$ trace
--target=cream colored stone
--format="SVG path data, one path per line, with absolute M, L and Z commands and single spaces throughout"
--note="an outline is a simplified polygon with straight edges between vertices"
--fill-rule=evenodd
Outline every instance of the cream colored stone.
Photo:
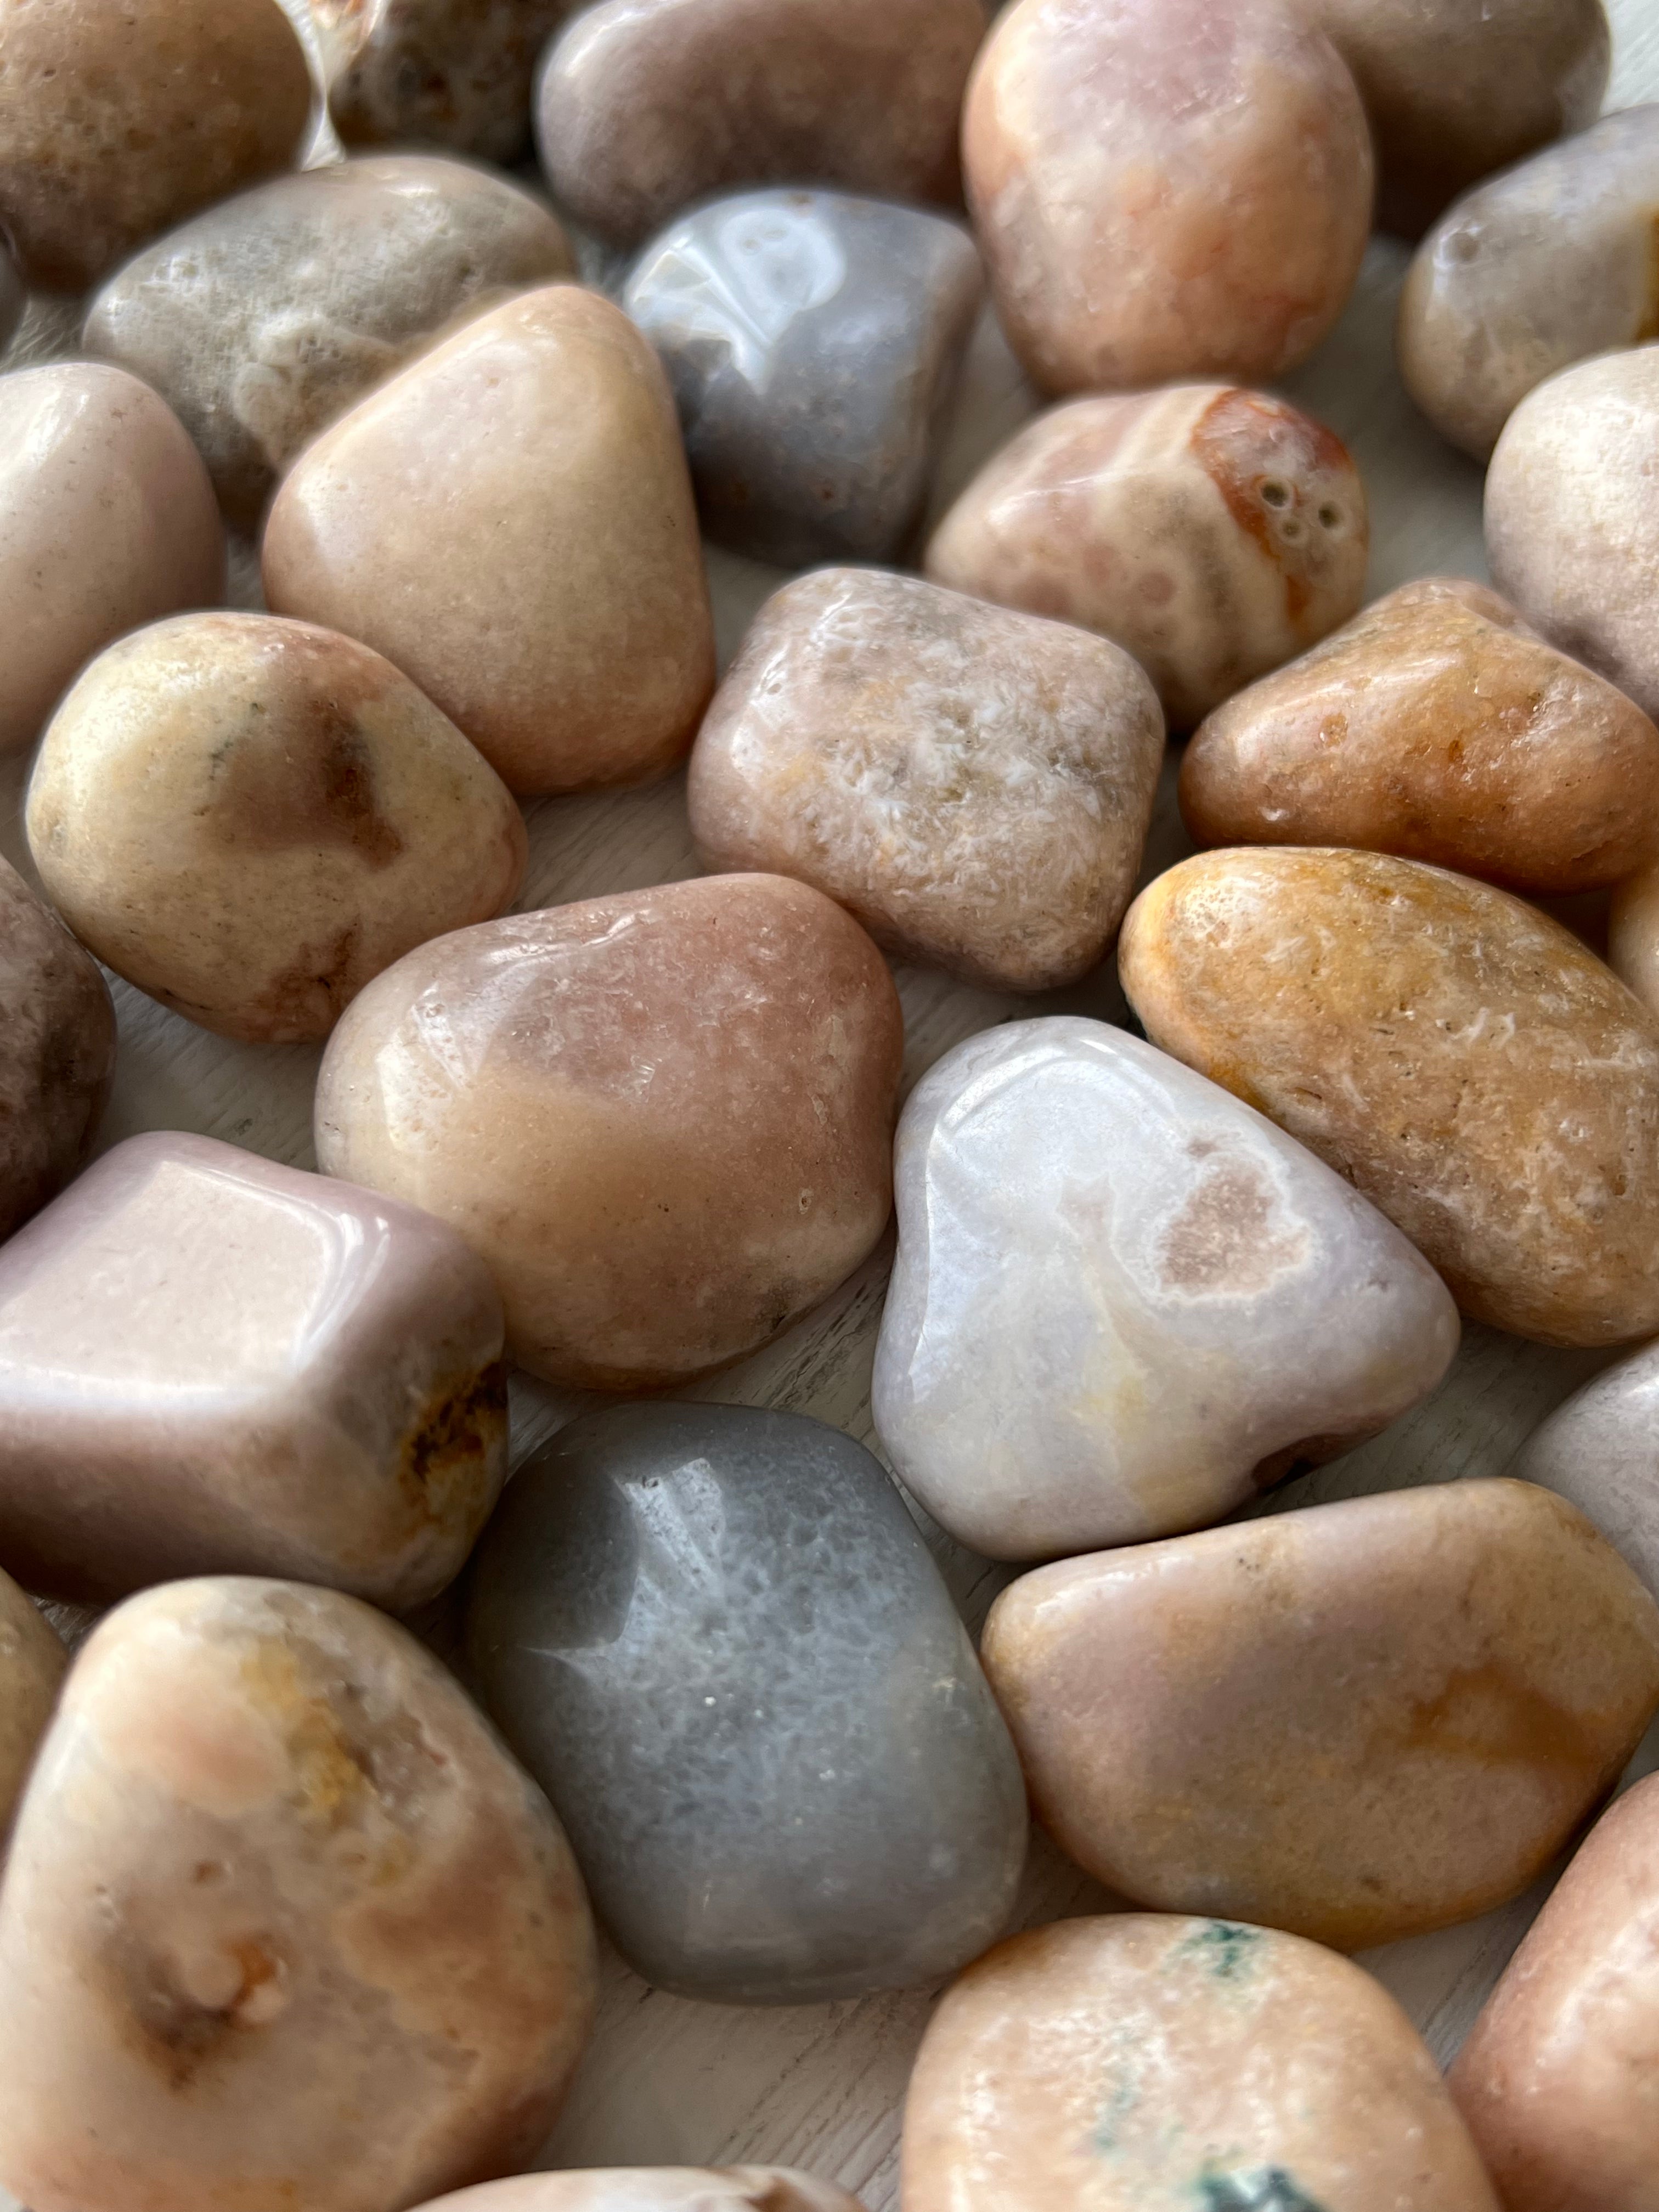
M 0 1844 L 4 1841 L 39 1744 L 47 1725 L 69 1660 L 62 1642 L 37 1607 L 9 1577 L 0 1573 Z
M 862 2212 L 856 2201 L 835 2185 L 790 2169 L 753 2166 L 713 2169 L 650 2167 L 537 2172 L 492 2183 L 441 2199 L 423 2212 Z

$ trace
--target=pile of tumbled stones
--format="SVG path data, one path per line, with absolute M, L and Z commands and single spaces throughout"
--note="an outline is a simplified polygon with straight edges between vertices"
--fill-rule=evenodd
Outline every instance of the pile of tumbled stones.
M 651 1984 L 726 2003 L 811 2002 L 951 1980 L 923 2041 L 903 2123 L 908 2212 L 1653 2212 L 1659 2147 L 1659 1779 L 1632 1789 L 1589 1832 L 1444 2082 L 1402 2012 L 1346 1953 L 1469 1919 L 1547 1873 L 1608 1799 L 1659 1705 L 1659 106 L 1596 118 L 1611 64 L 1601 0 L 1023 0 L 991 22 L 973 0 L 312 1 L 340 157 L 299 169 L 314 103 L 307 54 L 278 0 L 0 0 L 0 339 L 35 292 L 88 293 L 80 358 L 0 376 L 0 748 L 32 753 L 24 823 L 39 888 L 0 874 L 0 2163 L 31 2212 L 396 2212 L 459 2189 L 472 2212 L 853 2212 L 838 2187 L 774 2168 L 531 2173 L 595 2013 L 595 1923 Z M 1272 392 L 1342 314 L 1374 218 L 1418 243 L 1400 310 L 1400 369 L 1430 421 L 1488 467 L 1486 585 L 1428 576 L 1365 606 L 1366 494 L 1342 441 Z M 1462 1315 L 1543 1345 L 1629 1349 L 1547 1421 L 1505 1479 L 1440 1482 L 1262 1516 L 1250 1502 L 1420 1406 L 1457 1352 Z M 323 1040 L 312 1174 L 183 1132 L 96 1146 L 118 1037 L 101 964 L 194 1024 L 250 1043 Z M 702 877 L 522 912 L 524 800 L 663 777 L 685 761 Z M 776 1339 L 877 1254 L 896 1204 L 897 1249 L 874 1362 L 872 1453 L 815 1420 L 672 1395 Z M 1113 952 L 1139 1030 L 1044 1007 L 969 1037 L 899 1100 L 905 1029 L 888 955 L 1008 994 L 1077 984 Z M 1051 402 L 921 531 L 953 390 L 987 296 L 1024 373 Z M 1028 1807 L 1126 1909 L 1006 1936 L 1027 1850 Z M 701 536 L 790 568 L 719 682 Z M 890 1469 L 950 1538 L 1017 1566 L 975 1651 Z M 506 1484 L 508 1368 L 598 1397 Z M 1146 880 L 1144 851 L 1170 730 L 1192 855 Z M 258 535 L 266 612 L 226 607 L 227 531 Z M 36 1598 L 112 1605 L 73 1662 Z M 403 1625 L 455 1584 L 453 1668 Z

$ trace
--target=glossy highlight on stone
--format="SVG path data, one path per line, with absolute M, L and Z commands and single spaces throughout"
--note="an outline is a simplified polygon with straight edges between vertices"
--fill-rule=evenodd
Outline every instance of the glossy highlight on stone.
M 1626 1356 L 1580 1387 L 1534 1430 L 1507 1470 L 1516 1478 L 1540 1485 L 1566 1498 L 1590 1520 L 1659 1596 L 1659 1344 L 1650 1343 Z
M 537 58 L 551 33 L 571 11 L 572 0 L 310 0 L 323 37 L 331 119 L 347 146 L 400 143 L 430 143 L 506 165 L 518 162 L 529 150 L 532 83 Z
M 444 2212 L 863 2212 L 857 2201 L 836 2186 L 791 2168 L 750 2166 L 713 2169 L 645 2167 L 532 2172 L 492 2183 L 436 2201 Z M 434 2205 L 420 2212 L 437 2212 Z
M 46 1728 L 70 1659 L 62 1642 L 39 1608 L 9 1577 L 0 1573 L 0 1844 L 5 1839 L 40 1741 Z

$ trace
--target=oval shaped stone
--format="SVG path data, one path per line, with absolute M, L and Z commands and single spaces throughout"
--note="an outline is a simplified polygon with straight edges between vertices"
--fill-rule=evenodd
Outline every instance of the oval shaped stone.
M 116 1020 L 109 991 L 95 963 L 8 863 L 0 859 L 0 1243 L 55 1196 L 81 1166 L 91 1147 L 111 1089 L 116 1057 Z
M 1551 1492 L 1521 1482 L 1465 1480 L 1345 1501 L 1036 1569 L 996 1601 L 984 1633 L 982 1661 L 1017 1743 L 1037 1814 L 1077 1863 L 1121 1894 L 1161 1911 L 1204 1911 L 1279 1927 L 1349 1950 L 1470 1919 L 1526 1888 L 1611 1788 L 1659 1706 L 1659 1606 L 1582 1514 Z
M 959 202 L 957 126 L 964 85 L 986 27 L 981 0 L 607 0 L 581 10 L 552 46 L 541 69 L 535 131 L 541 161 L 559 204 L 615 246 L 636 245 L 690 202 L 742 183 L 817 184 L 892 199 Z
M 810 883 L 845 905 L 888 951 L 998 989 L 1034 991 L 1078 980 L 1100 961 L 1120 921 L 1138 873 L 1164 753 L 1164 721 L 1149 683 L 1126 653 L 1069 627 L 992 608 L 913 578 L 850 568 L 825 570 L 787 585 L 762 607 L 708 713 L 694 748 L 687 793 L 699 855 L 709 869 L 775 871 Z
M 1569 931 L 1505 892 L 1445 872 L 1380 854 L 1311 848 L 1223 851 L 1184 861 L 1151 884 L 1128 911 L 1119 945 L 1123 988 L 1152 1042 L 1254 1105 L 1336 1169 L 1403 1230 L 1443 1276 L 1466 1315 L 1546 1343 L 1589 1345 L 1632 1340 L 1659 1330 L 1659 1023 Z
M 1298 11 L 1263 0 L 1117 0 L 1110 9 L 1079 9 L 1070 0 L 1023 0 L 998 18 L 970 86 L 963 115 L 963 157 L 969 202 L 1004 330 L 1029 375 L 1047 391 L 1138 389 L 1196 375 L 1268 381 L 1304 360 L 1337 320 L 1356 277 L 1370 228 L 1373 173 L 1369 132 L 1355 84 L 1328 40 Z
M 1399 366 L 1411 396 L 1444 436 L 1484 463 L 1514 408 L 1543 380 L 1589 356 L 1659 337 L 1659 104 L 1614 113 L 1465 195 L 1425 240 L 1412 264 L 1401 299 Z
M 899 1248 L 876 1355 L 872 1405 L 884 1452 L 906 1486 L 957 1540 L 995 1558 L 1032 1559 L 1138 1541 L 1216 1521 L 1297 1467 L 1333 1456 L 1384 1426 L 1435 1388 L 1456 1351 L 1459 1327 L 1450 1295 L 1407 1241 L 1330 1170 L 1229 1094 L 1133 1037 L 1095 1021 L 1064 1017 L 1007 1024 L 958 1045 L 932 1069 L 906 1104 L 896 1148 Z
M 4 1841 L 40 1740 L 48 1724 L 70 1658 L 60 1639 L 39 1608 L 9 1577 L 0 1573 L 0 1841 Z
M 0 1252 L 0 1559 L 31 1587 L 76 1601 L 102 1602 L 149 1583 L 203 1572 L 278 1574 L 344 1589 L 389 1608 L 410 1609 L 437 1595 L 460 1569 L 507 1477 L 507 1419 L 501 1307 L 487 1270 L 452 1230 L 413 1209 L 198 1136 L 167 1132 L 119 1144 Z
M 157 233 L 214 200 L 295 162 L 310 115 L 313 86 L 302 46 L 276 0 L 0 0 L 0 216 L 30 285 L 78 292 Z
M 565 284 L 536 290 L 481 316 L 362 402 L 305 451 L 279 489 L 263 538 L 263 580 L 271 610 L 345 633 L 381 652 L 461 727 L 514 793 L 532 794 L 636 781 L 666 771 L 688 749 L 714 683 L 714 636 L 692 493 L 672 397 L 653 350 L 622 312 L 595 293 Z
M 568 1845 L 545 1802 L 442 1667 L 406 1633 L 354 1599 L 294 1583 L 228 1578 L 174 1583 L 132 1599 L 99 1626 L 76 1661 L 20 1813 L 0 1897 L 0 2181 L 45 2212 L 94 2205 L 116 2212 L 186 2203 L 204 2212 L 352 2212 L 412 2202 L 527 2161 L 550 2124 L 592 2019 L 596 1977 L 592 1923 Z
M 25 817 L 30 848 L 49 896 L 78 935 L 108 965 L 167 1006 L 220 1034 L 255 1042 L 319 1039 L 370 979 L 424 940 L 500 914 L 517 895 L 528 850 L 524 823 L 509 792 L 463 735 L 387 660 L 354 641 L 307 624 L 236 612 L 179 617 L 110 647 L 76 683 L 47 729 L 30 778 Z
M 715 2169 L 643 2167 L 531 2173 L 489 2184 L 439 2200 L 445 2212 L 863 2212 L 857 2201 L 833 2185 L 795 2170 L 772 2166 L 740 2166 Z
M 939 524 L 927 550 L 927 573 L 947 586 L 1102 632 L 1133 654 L 1153 679 L 1174 727 L 1189 728 L 1232 693 L 1322 638 L 1359 607 L 1370 544 L 1364 484 L 1346 447 L 1320 423 L 1272 396 L 1211 385 L 1069 402 L 1029 424 L 982 469 Z
M 772 876 L 734 876 L 625 892 L 477 927 L 419 949 L 370 985 L 334 1032 L 318 1080 L 316 1138 L 325 1171 L 404 1199 L 452 1223 L 491 1265 L 507 1306 L 510 1347 L 520 1364 L 548 1379 L 611 1389 L 661 1387 L 713 1370 L 759 1348 L 844 1279 L 877 1244 L 890 1212 L 890 1140 L 902 1045 L 902 1010 L 885 963 L 857 924 L 815 890 Z
M 1228 701 L 1206 719 L 1183 754 L 1179 784 L 1181 811 L 1197 843 L 1339 846 L 1378 850 L 1446 866 L 1530 894 L 1572 894 L 1618 882 L 1659 850 L 1659 731 L 1622 692 L 1537 638 L 1496 592 L 1460 579 L 1430 578 L 1400 586 L 1308 654 Z
M 1569 1500 L 1589 1519 L 1659 1596 L 1659 1345 L 1647 1344 L 1608 1367 L 1571 1395 L 1533 1431 L 1508 1469 L 1514 1477 L 1547 1487 Z
M 530 152 L 532 82 L 538 54 L 571 8 L 571 0 L 309 0 L 323 42 L 331 119 L 348 146 L 394 142 L 433 143 L 503 165 L 515 164 Z
M 825 191 L 767 191 L 723 198 L 681 218 L 646 248 L 629 280 L 623 303 L 660 355 L 675 392 L 702 516 L 710 535 L 741 553 L 788 567 L 830 558 L 892 561 L 906 551 L 920 521 L 946 411 L 983 292 L 978 252 L 961 226 L 916 209 Z
M 136 378 L 104 365 L 65 362 L 0 376 L 0 623 L 7 644 L 0 665 L 0 754 L 31 746 L 64 688 L 88 658 L 127 630 L 188 607 L 216 605 L 224 595 L 224 538 L 210 480 L 189 436 L 162 400 Z
M 1659 344 L 1583 362 L 1550 379 L 1529 394 L 1510 416 L 1492 457 L 1485 489 L 1486 543 L 1494 580 L 1535 629 L 1626 690 L 1648 714 L 1659 717 L 1659 633 L 1651 617 L 1659 592 L 1659 510 L 1651 490 L 1659 465 Z
M 163 393 L 197 442 L 228 513 L 251 527 L 279 475 L 316 434 L 453 323 L 498 303 L 503 293 L 570 274 L 575 266 L 567 237 L 552 212 L 514 184 L 466 164 L 414 154 L 340 161 L 257 187 L 198 216 L 128 262 L 94 299 L 82 336 L 88 351 L 131 371 Z
M 566 1427 L 516 1476 L 480 1549 L 468 1585 L 467 1650 L 493 1717 L 561 1813 L 602 1921 L 629 1964 L 650 1983 L 708 2001 L 798 2004 L 926 1984 L 958 1969 L 1003 1931 L 1024 1859 L 1028 1821 L 1017 1759 L 949 1594 L 897 1492 L 868 1451 L 819 1422 L 749 1407 L 658 1406 L 617 1407 Z

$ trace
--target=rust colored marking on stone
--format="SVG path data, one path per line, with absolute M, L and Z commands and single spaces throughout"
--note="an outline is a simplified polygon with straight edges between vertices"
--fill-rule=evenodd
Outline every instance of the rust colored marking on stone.
M 1543 1768 L 1571 1780 L 1576 1793 L 1584 1779 L 1599 1775 L 1602 1761 L 1595 1746 L 1598 1730 L 1593 1716 L 1583 1721 L 1571 1716 L 1495 1658 L 1452 1673 L 1437 1697 L 1418 1701 L 1403 1727 L 1392 1732 L 1403 1747 L 1433 1750 L 1470 1758 L 1486 1766 L 1519 1765 Z
M 1267 397 L 1236 389 L 1219 393 L 1195 423 L 1189 440 L 1194 455 L 1217 488 L 1236 524 L 1262 551 L 1283 576 L 1287 616 L 1294 625 L 1305 615 L 1314 595 L 1308 567 L 1317 556 L 1317 514 L 1303 514 L 1304 479 L 1317 473 L 1352 471 L 1352 461 L 1342 442 L 1323 425 Z M 1272 526 L 1274 510 L 1291 512 L 1302 523 L 1304 537 L 1293 547 Z
M 505 1437 L 508 1416 L 507 1370 L 501 1360 L 458 1382 L 441 1389 L 403 1443 L 399 1462 L 399 1480 L 404 1494 L 422 1516 L 441 1527 L 466 1517 L 474 1507 L 490 1455 Z

